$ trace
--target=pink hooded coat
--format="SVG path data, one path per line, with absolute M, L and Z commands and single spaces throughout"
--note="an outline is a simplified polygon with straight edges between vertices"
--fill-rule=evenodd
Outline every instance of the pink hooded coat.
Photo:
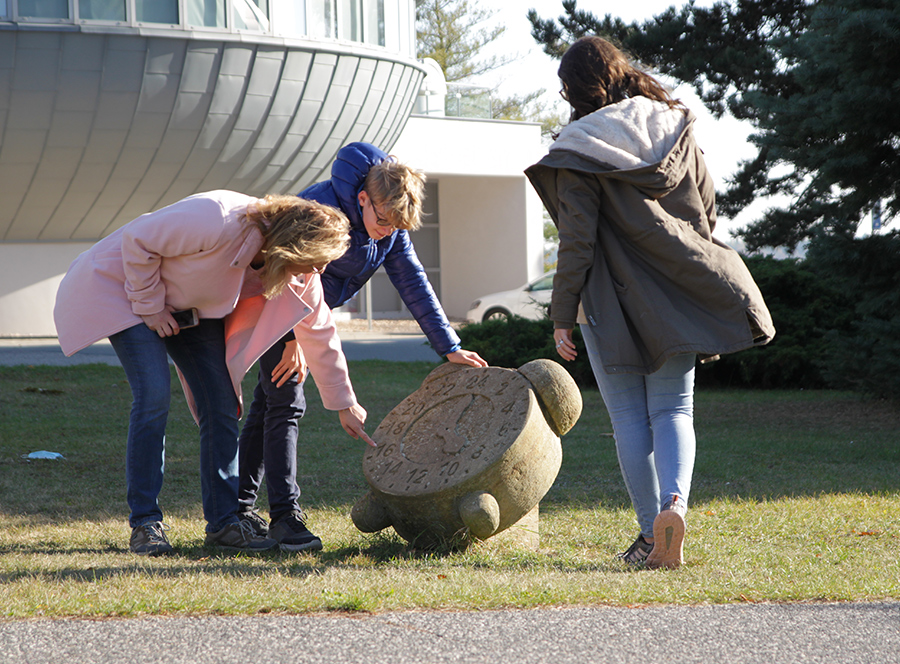
M 175 309 L 198 308 L 200 318 L 225 318 L 226 362 L 236 394 L 241 404 L 241 380 L 257 359 L 292 327 L 303 351 L 326 409 L 340 410 L 357 404 L 330 309 L 326 306 L 318 273 L 292 279 L 280 296 L 267 301 L 246 277 L 251 262 L 264 243 L 259 230 L 244 221 L 245 210 L 260 199 L 229 191 L 213 191 L 192 196 L 138 218 L 106 237 L 75 259 L 58 288 L 54 317 L 62 350 L 67 356 L 116 333 L 143 322 L 140 316 L 156 313 L 170 305 Z M 182 380 L 188 403 L 196 420 L 196 412 L 190 391 Z

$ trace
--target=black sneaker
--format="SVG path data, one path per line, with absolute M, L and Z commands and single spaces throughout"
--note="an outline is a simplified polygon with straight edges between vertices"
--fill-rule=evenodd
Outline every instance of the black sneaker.
M 252 526 L 246 521 L 239 521 L 228 524 L 219 531 L 214 533 L 207 532 L 205 544 L 228 550 L 254 552 L 269 550 L 275 548 L 278 544 L 275 540 L 264 537 L 260 537 L 256 535 Z
M 262 517 L 257 511 L 253 510 L 238 512 L 238 518 L 240 521 L 248 523 L 253 529 L 255 534 L 259 537 L 267 537 L 269 529 L 267 520 Z
M 164 532 L 170 528 L 164 523 L 158 521 L 154 522 L 149 522 L 133 528 L 130 540 L 130 551 L 138 555 L 155 556 L 171 553 L 173 549 Z
M 642 534 L 639 534 L 637 538 L 631 546 L 624 552 L 617 555 L 620 559 L 629 564 L 640 565 L 644 563 L 653 549 L 653 544 L 646 541 Z
M 322 550 L 322 541 L 307 529 L 303 512 L 292 511 L 272 524 L 269 530 L 270 536 L 278 542 L 281 550 L 291 552 Z

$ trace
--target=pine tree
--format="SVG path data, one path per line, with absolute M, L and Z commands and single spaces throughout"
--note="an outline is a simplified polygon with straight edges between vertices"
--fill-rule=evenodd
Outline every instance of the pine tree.
M 422 58 L 429 57 L 436 61 L 444 73 L 447 82 L 459 82 L 495 70 L 510 61 L 510 57 L 482 57 L 483 49 L 504 34 L 507 26 L 484 27 L 485 23 L 493 16 L 494 12 L 483 8 L 469 0 L 416 0 L 417 38 L 417 57 Z
M 505 33 L 506 26 L 484 27 L 496 12 L 484 8 L 475 0 L 417 0 L 417 53 L 420 58 L 429 57 L 435 60 L 441 68 L 448 83 L 469 83 L 481 75 L 499 69 L 515 59 L 515 54 L 483 58 L 482 51 Z M 542 124 L 542 134 L 548 136 L 560 128 L 562 116 L 541 99 L 547 90 L 537 89 L 527 94 L 499 97 L 494 90 L 490 97 L 490 117 L 496 119 L 538 122 Z
M 620 45 L 645 67 L 691 85 L 709 110 L 718 117 L 727 112 L 740 119 L 748 120 L 756 130 L 750 139 L 759 147 L 757 156 L 740 164 L 718 204 L 724 214 L 731 217 L 762 195 L 787 194 L 793 202 L 789 207 L 771 209 L 740 232 L 749 249 L 783 246 L 791 250 L 820 230 L 847 232 L 880 200 L 888 218 L 900 212 L 900 51 L 900 4 L 895 0 L 737 0 L 700 8 L 690 3 L 678 9 L 673 7 L 645 22 L 628 24 L 607 14 L 602 20 L 577 8 L 577 0 L 563 0 L 564 16 L 546 21 L 529 11 L 533 37 L 548 54 L 559 57 L 569 43 L 583 34 L 599 34 Z

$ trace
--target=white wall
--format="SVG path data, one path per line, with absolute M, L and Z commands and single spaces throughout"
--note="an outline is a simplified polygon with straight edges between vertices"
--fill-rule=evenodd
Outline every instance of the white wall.
M 89 247 L 91 243 L 47 243 L 0 243 L 0 338 L 19 337 L 56 337 L 56 331 L 52 316 L 52 312 L 58 285 L 74 258 Z
M 442 176 L 438 178 L 440 191 L 442 304 L 450 317 L 464 317 L 473 299 L 488 293 L 510 289 L 525 283 L 542 272 L 542 254 L 539 245 L 536 253 L 530 241 L 526 205 L 528 183 L 523 178 L 482 176 L 478 177 L 456 176 Z
M 524 169 L 539 160 L 545 152 L 540 139 L 540 125 L 533 123 L 496 120 L 485 120 L 412 115 L 391 152 L 412 165 L 433 174 L 474 174 L 507 175 L 522 177 Z

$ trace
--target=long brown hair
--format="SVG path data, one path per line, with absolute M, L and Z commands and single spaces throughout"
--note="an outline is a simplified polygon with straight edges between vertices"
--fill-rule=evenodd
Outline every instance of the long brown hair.
M 271 299 L 281 293 L 289 277 L 289 269 L 296 266 L 307 267 L 320 267 L 342 256 L 349 246 L 349 222 L 343 212 L 330 206 L 288 195 L 269 195 L 247 208 L 246 219 L 260 230 L 265 240 L 263 248 L 265 266 L 262 275 L 266 298 Z
M 683 104 L 671 96 L 664 86 L 651 76 L 632 65 L 622 51 L 606 40 L 597 36 L 586 36 L 575 41 L 563 55 L 558 72 L 563 87 L 561 93 L 572 109 L 570 121 L 577 120 L 599 109 L 635 96 L 642 96 L 665 103 L 671 108 L 685 110 Z

